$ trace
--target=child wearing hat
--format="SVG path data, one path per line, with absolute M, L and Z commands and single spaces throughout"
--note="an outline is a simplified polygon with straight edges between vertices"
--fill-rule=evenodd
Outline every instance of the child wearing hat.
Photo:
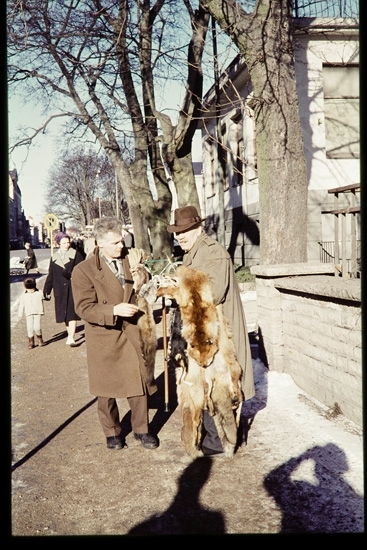
M 42 338 L 41 321 L 41 316 L 44 315 L 43 295 L 44 294 L 37 289 L 35 278 L 29 277 L 24 280 L 25 292 L 21 295 L 19 304 L 18 315 L 19 321 L 23 316 L 23 312 L 25 313 L 26 319 L 28 339 L 28 349 L 33 349 L 35 346 L 35 334 L 38 342 L 38 346 L 45 346 L 44 342 Z

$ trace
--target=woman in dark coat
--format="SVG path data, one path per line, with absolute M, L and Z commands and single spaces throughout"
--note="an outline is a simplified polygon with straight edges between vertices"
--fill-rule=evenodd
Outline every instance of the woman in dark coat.
M 30 243 L 25 243 L 25 248 L 27 252 L 27 255 L 24 259 L 24 264 L 25 274 L 28 274 L 29 270 L 32 269 L 36 269 L 37 273 L 39 273 L 37 261 L 36 256 L 33 249 L 31 247 Z
M 46 299 L 49 299 L 52 289 L 54 293 L 56 322 L 60 323 L 64 322 L 66 326 L 68 335 L 66 343 L 72 347 L 76 345 L 74 338 L 76 330 L 77 320 L 81 320 L 75 311 L 71 283 L 72 271 L 77 264 L 84 260 L 83 256 L 76 250 L 71 248 L 70 237 L 64 233 L 60 232 L 56 234 L 55 243 L 60 246 L 52 256 L 50 262 L 48 275 L 45 282 L 43 291 Z

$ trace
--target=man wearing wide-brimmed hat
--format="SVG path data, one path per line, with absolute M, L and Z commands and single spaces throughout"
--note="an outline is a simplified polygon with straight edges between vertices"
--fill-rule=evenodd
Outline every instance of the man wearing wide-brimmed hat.
M 204 220 L 199 215 L 195 206 L 186 206 L 174 210 L 174 222 L 166 228 L 170 233 L 174 233 L 179 244 L 184 252 L 183 265 L 206 272 L 211 280 L 214 300 L 215 305 L 222 303 L 224 312 L 233 332 L 233 339 L 236 351 L 237 359 L 243 370 L 242 387 L 245 401 L 255 396 L 254 380 L 251 353 L 244 312 L 239 289 L 230 255 L 220 243 L 207 235 L 201 225 Z M 221 453 L 223 449 L 213 420 L 207 411 L 203 412 L 203 421 L 206 432 L 202 445 L 204 455 L 209 456 Z

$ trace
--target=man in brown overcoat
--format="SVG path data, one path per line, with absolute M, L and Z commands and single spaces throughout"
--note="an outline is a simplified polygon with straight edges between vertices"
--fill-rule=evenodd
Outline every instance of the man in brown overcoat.
M 148 410 L 147 395 L 154 393 L 157 389 L 154 383 L 147 383 L 145 362 L 142 354 L 139 329 L 137 323 L 139 313 L 130 269 L 128 252 L 124 247 L 122 236 L 122 223 L 115 217 L 105 217 L 97 221 L 93 231 L 97 245 L 93 254 L 75 267 L 72 278 L 72 286 L 76 312 L 85 322 L 87 357 L 90 392 L 97 397 L 98 414 L 101 425 L 107 440 L 107 447 L 111 449 L 122 449 L 126 444 L 121 438 L 121 428 L 116 398 L 127 398 L 131 411 L 131 423 L 135 438 L 147 449 L 155 449 L 158 445 L 157 439 L 148 431 Z
M 170 233 L 174 233 L 179 244 L 184 252 L 183 265 L 203 271 L 208 275 L 212 285 L 214 304 L 223 304 L 223 311 L 230 325 L 238 361 L 242 368 L 242 378 L 241 383 L 245 401 L 254 397 L 255 391 L 251 352 L 245 317 L 239 289 L 230 255 L 220 243 L 207 235 L 201 226 L 202 221 L 194 205 L 175 209 L 174 216 L 174 223 L 166 228 Z M 201 445 L 204 456 L 212 456 L 221 454 L 223 449 L 213 420 L 208 411 L 204 410 L 203 415 L 203 422 L 206 433 Z

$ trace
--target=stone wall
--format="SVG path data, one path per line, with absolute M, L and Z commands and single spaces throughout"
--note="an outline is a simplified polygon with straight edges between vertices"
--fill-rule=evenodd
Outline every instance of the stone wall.
M 256 276 L 258 331 L 263 349 L 262 359 L 267 365 L 269 369 L 288 373 L 301 388 L 332 409 L 337 403 L 343 414 L 358 424 L 362 426 L 362 371 L 361 348 L 361 293 L 360 280 L 336 277 L 329 272 L 334 268 L 328 264 L 313 265 L 307 264 L 293 264 L 274 266 L 257 266 L 250 269 Z

